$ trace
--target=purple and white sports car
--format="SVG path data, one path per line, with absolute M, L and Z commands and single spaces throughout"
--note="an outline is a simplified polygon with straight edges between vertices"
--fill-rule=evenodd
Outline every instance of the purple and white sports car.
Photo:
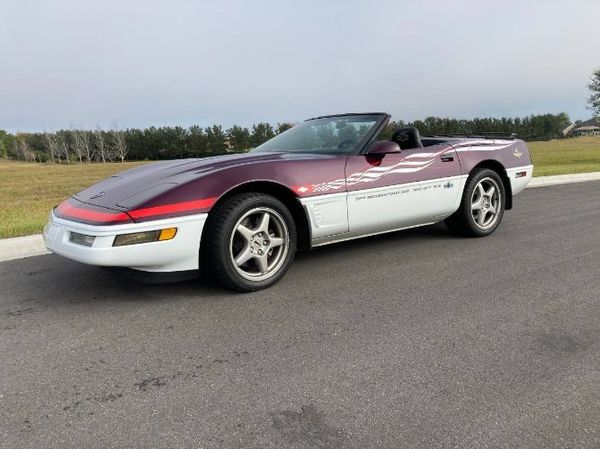
M 54 209 L 44 230 L 45 245 L 53 252 L 76 261 L 99 266 L 128 267 L 138 273 L 172 273 L 186 276 L 206 269 L 223 285 L 239 291 L 252 291 L 270 286 L 283 277 L 293 260 L 296 250 L 387 232 L 435 223 L 444 220 L 451 231 L 474 237 L 490 235 L 499 225 L 505 210 L 511 209 L 514 196 L 523 190 L 531 179 L 533 166 L 526 144 L 522 140 L 478 137 L 421 137 L 415 128 L 402 128 L 395 131 L 389 140 L 377 140 L 390 118 L 386 113 L 361 113 L 326 116 L 310 119 L 277 136 L 246 154 L 159 162 L 138 167 L 111 177 L 75 195 Z

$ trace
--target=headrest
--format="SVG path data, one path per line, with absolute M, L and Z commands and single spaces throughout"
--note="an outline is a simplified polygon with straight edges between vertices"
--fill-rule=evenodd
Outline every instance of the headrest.
M 392 136 L 390 140 L 397 143 L 403 151 L 404 150 L 414 148 L 419 148 L 423 147 L 418 129 L 413 127 L 409 127 L 407 128 L 400 128 L 395 131 Z

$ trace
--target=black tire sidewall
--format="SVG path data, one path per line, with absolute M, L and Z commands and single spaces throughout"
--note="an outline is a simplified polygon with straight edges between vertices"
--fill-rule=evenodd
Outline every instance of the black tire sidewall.
M 469 177 L 465 186 L 465 190 L 461 206 L 461 218 L 469 233 L 475 236 L 487 236 L 494 232 L 502 220 L 505 209 L 506 199 L 506 190 L 503 182 L 501 178 L 495 171 L 488 169 L 478 169 Z M 471 209 L 471 200 L 474 190 L 479 182 L 483 179 L 488 177 L 495 180 L 500 190 L 500 210 L 496 221 L 494 225 L 487 229 L 481 229 L 475 222 Z
M 214 269 L 218 281 L 227 287 L 244 292 L 264 289 L 278 282 L 286 273 L 294 258 L 297 244 L 297 232 L 293 217 L 288 208 L 278 199 L 266 194 L 254 193 L 240 195 L 229 200 L 229 204 L 233 204 L 233 208 L 224 207 L 216 211 L 216 220 L 222 220 L 221 225 L 212 236 L 218 246 L 213 252 L 210 263 L 214 264 Z M 281 215 L 288 229 L 289 241 L 288 251 L 280 268 L 272 277 L 261 281 L 251 281 L 240 275 L 235 268 L 229 254 L 229 247 L 231 235 L 234 231 L 234 227 L 238 220 L 248 211 L 257 207 L 269 207 Z

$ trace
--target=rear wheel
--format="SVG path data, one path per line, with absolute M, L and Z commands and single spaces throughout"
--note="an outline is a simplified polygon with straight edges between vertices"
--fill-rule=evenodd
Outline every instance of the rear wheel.
M 295 224 L 292 215 L 284 204 L 276 198 L 260 193 L 244 193 L 230 199 L 215 210 L 213 218 L 207 222 L 208 229 L 205 235 L 206 240 L 201 243 L 206 246 L 206 259 L 200 263 L 210 263 L 212 273 L 218 282 L 227 287 L 242 292 L 254 291 L 271 286 L 283 277 L 293 260 L 295 254 L 297 241 Z
M 453 215 L 446 220 L 446 224 L 451 231 L 463 235 L 475 237 L 481 237 L 491 234 L 499 225 L 503 216 L 506 201 L 504 185 L 500 177 L 495 171 L 488 169 L 476 169 L 469 177 L 465 186 L 460 207 Z

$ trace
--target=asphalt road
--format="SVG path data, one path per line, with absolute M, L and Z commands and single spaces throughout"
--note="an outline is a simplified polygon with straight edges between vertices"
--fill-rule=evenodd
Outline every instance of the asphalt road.
M 458 447 L 565 448 L 600 447 L 600 182 L 528 190 L 520 195 L 495 235 L 480 240 L 451 237 L 441 225 L 325 247 L 299 257 L 285 279 L 271 290 L 245 295 L 228 293 L 205 281 L 156 286 L 128 282 L 110 273 L 51 255 L 0 263 L 0 448 L 347 448 Z

